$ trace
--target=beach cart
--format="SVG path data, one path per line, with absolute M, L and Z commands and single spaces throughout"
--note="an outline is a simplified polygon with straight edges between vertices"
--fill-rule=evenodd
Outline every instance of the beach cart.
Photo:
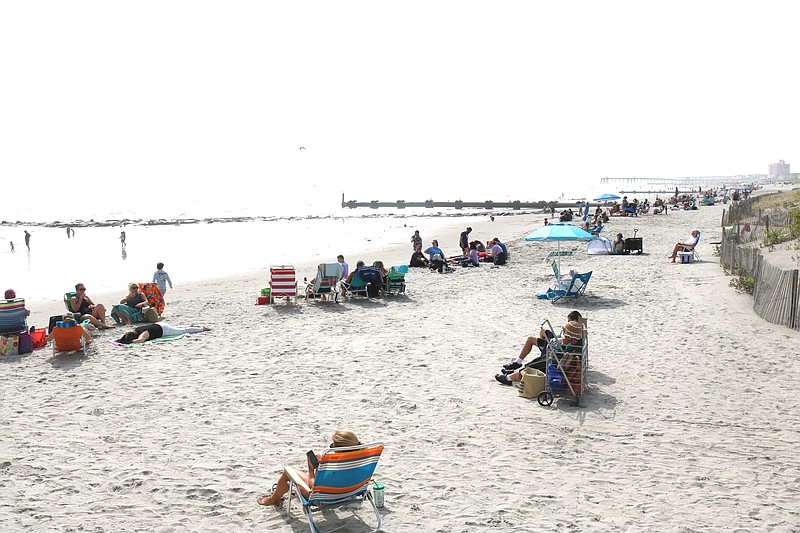
M 637 238 L 636 235 L 639 229 L 634 229 L 634 237 L 630 238 L 626 238 L 624 241 L 624 253 L 629 254 L 632 252 L 637 252 L 637 254 L 643 254 L 643 247 L 642 238 Z
M 570 406 L 579 406 L 580 398 L 586 386 L 586 372 L 588 368 L 588 345 L 587 324 L 586 320 L 582 318 L 582 343 L 577 345 L 564 345 L 560 336 L 554 336 L 547 345 L 546 352 L 546 370 L 545 389 L 536 397 L 541 406 L 551 406 L 556 397 L 571 398 Z M 548 320 L 544 325 L 552 331 L 552 327 Z

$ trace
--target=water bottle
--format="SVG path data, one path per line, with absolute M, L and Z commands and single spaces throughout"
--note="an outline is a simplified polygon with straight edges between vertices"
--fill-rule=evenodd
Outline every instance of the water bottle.
M 379 508 L 384 507 L 384 489 L 385 489 L 384 485 L 376 482 L 372 482 L 374 483 L 373 488 L 373 494 L 375 505 Z

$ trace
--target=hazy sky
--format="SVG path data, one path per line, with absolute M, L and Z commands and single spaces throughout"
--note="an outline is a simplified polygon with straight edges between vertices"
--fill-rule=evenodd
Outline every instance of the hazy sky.
M 79 184 L 83 195 L 96 199 L 112 193 L 125 206 L 127 189 L 152 186 L 165 194 L 207 195 L 209 184 L 226 184 L 219 201 L 234 201 L 251 182 L 298 192 L 339 190 L 357 198 L 420 199 L 423 195 L 395 191 L 429 191 L 424 195 L 488 199 L 519 191 L 521 187 L 546 188 L 553 183 L 597 183 L 601 177 L 718 175 L 765 172 L 768 164 L 783 158 L 800 170 L 796 73 L 798 6 L 793 2 L 471 2 L 467 1 L 383 2 L 210 2 L 206 1 L 112 2 L 2 2 L 0 6 L 0 172 L 4 183 L 22 183 L 72 195 Z

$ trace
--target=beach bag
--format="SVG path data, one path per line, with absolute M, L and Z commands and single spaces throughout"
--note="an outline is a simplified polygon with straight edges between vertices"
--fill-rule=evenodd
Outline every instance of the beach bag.
M 18 355 L 19 340 L 17 335 L 12 335 L 8 336 L 0 336 L 0 355 L 5 356 L 9 356 Z
M 47 333 L 44 328 L 36 328 L 31 334 L 34 349 L 42 348 L 46 346 L 47 340 L 46 341 Z
M 159 320 L 159 316 L 157 310 L 153 307 L 148 307 L 143 314 L 145 320 L 150 323 L 154 323 Z
M 27 333 L 20 333 L 18 337 L 19 342 L 18 351 L 20 355 L 29 353 L 33 352 L 33 340 L 31 334 L 26 332 Z
M 518 397 L 529 398 L 537 397 L 539 393 L 545 390 L 546 377 L 544 373 L 533 368 L 526 367 L 521 372 L 522 387 L 518 392 Z

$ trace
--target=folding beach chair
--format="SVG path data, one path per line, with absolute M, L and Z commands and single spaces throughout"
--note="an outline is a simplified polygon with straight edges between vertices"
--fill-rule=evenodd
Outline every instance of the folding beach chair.
M 313 281 L 306 286 L 305 293 L 306 301 L 309 296 L 318 297 L 332 295 L 334 301 L 338 303 L 338 297 L 337 284 L 343 272 L 343 266 L 339 263 L 318 264 L 316 275 Z
M 343 294 L 346 296 L 353 295 L 361 295 L 369 297 L 368 288 L 368 282 L 361 277 L 361 272 L 362 268 L 375 268 L 373 267 L 360 267 L 355 270 L 349 284 L 343 280 L 340 283 L 343 290 Z
M 688 245 L 683 247 L 682 251 L 678 252 L 679 263 L 689 263 L 700 260 L 700 257 L 696 250 L 696 247 L 699 242 L 701 234 L 700 230 L 695 230 L 697 233 L 693 244 Z
M 58 325 L 53 330 L 54 338 L 52 342 L 53 355 L 63 355 L 74 354 L 80 352 L 84 354 L 88 354 L 88 348 L 83 337 L 83 328 L 80 324 L 76 324 L 71 327 L 66 328 Z
M 547 299 L 554 303 L 562 299 L 573 300 L 578 298 L 583 295 L 585 291 L 592 274 L 592 271 L 582 274 L 576 274 L 570 278 L 568 282 L 563 289 L 557 288 L 553 289 L 549 289 L 546 293 L 538 294 L 536 298 L 543 299 Z
M 554 289 L 564 289 L 568 285 L 572 278 L 569 275 L 565 276 L 561 275 L 559 266 L 556 260 L 551 263 L 552 269 L 554 273 L 556 281 Z
M 297 284 L 295 270 L 293 266 L 281 265 L 279 266 L 270 266 L 270 280 L 269 284 L 271 289 L 270 294 L 270 303 L 274 303 L 276 298 L 294 298 L 296 305 L 297 301 Z
M 4 300 L 0 301 L 0 334 L 7 335 L 11 335 L 27 331 L 25 303 L 24 299 L 16 298 L 17 299 Z
M 389 271 L 386 277 L 385 294 L 391 294 L 395 291 L 398 293 L 405 293 L 406 285 L 405 276 L 408 272 L 408 265 L 401 265 L 399 266 L 392 266 Z
M 308 522 L 311 533 L 323 533 L 315 523 L 313 513 L 335 508 L 354 502 L 360 505 L 365 500 L 369 500 L 377 520 L 377 525 L 373 533 L 381 529 L 381 518 L 380 513 L 369 489 L 369 484 L 383 450 L 382 442 L 356 446 L 327 449 L 321 457 L 314 481 L 313 487 L 308 487 L 292 467 L 286 467 L 290 479 L 287 515 L 291 516 L 292 497 L 296 496 L 300 502 L 304 514 Z

